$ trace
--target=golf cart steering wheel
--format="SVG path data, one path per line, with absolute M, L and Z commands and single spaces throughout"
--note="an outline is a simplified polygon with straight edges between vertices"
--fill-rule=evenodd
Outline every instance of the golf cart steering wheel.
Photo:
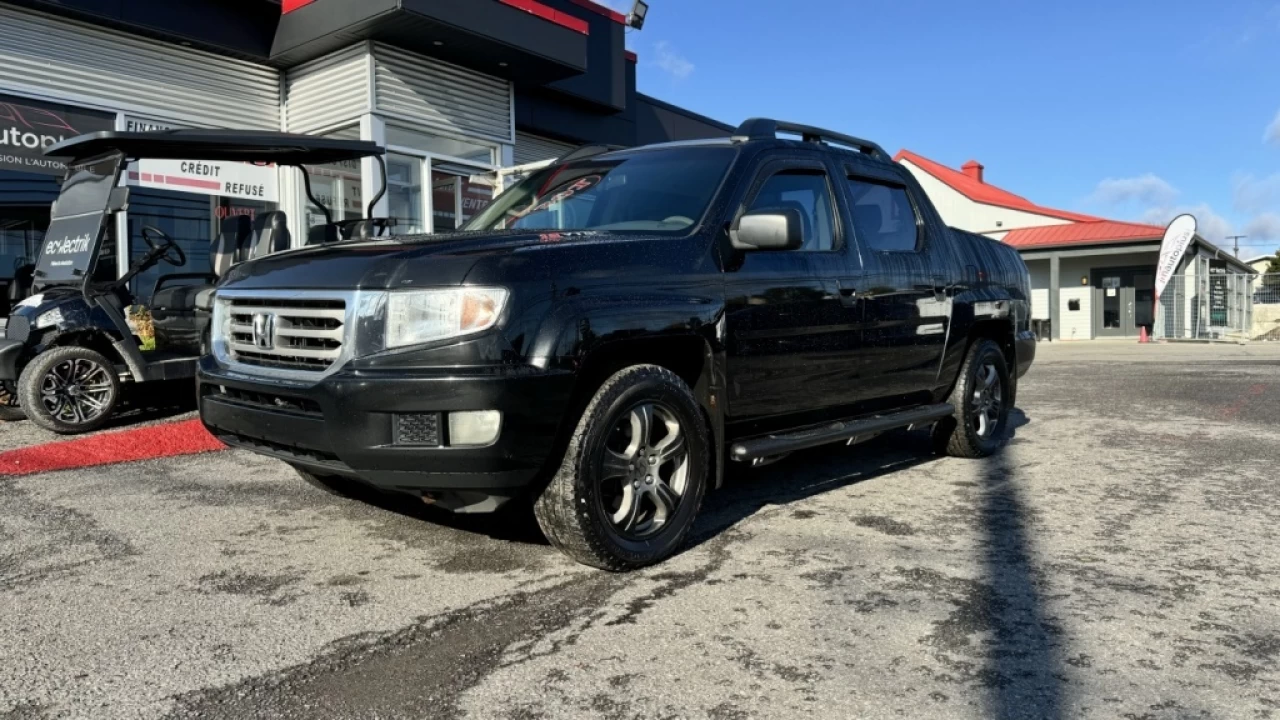
M 144 226 L 141 231 L 143 240 L 147 243 L 156 257 L 174 266 L 182 266 L 186 264 L 187 259 L 184 251 L 163 231 L 153 226 Z

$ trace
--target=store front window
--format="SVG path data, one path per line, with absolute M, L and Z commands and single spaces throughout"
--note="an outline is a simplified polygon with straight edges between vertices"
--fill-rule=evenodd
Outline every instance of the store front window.
M 423 200 L 422 173 L 423 161 L 419 158 L 395 154 L 387 157 L 387 195 L 389 206 L 389 216 L 396 221 L 395 228 L 397 233 L 409 234 L 426 232 L 422 204 Z
M 496 146 L 416 132 L 388 125 L 386 129 L 387 146 L 394 150 L 388 154 L 388 191 L 389 213 L 397 222 L 396 231 L 400 233 L 449 232 L 458 229 L 477 212 L 487 206 L 494 199 L 491 185 L 472 181 L 473 177 L 491 173 L 495 168 Z M 430 178 L 430 194 L 423 193 L 423 177 Z

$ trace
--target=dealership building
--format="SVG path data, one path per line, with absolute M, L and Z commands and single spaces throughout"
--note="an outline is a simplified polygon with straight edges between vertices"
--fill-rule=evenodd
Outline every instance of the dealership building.
M 588 0 L 172 0 L 135 0 L 107 3 L 96 0 L 0 0 L 0 294 L 0 316 L 7 314 L 5 286 L 38 251 L 64 168 L 42 156 L 41 148 L 66 137 L 95 131 L 218 128 L 289 131 L 376 142 L 387 147 L 388 188 L 374 212 L 396 219 L 398 232 L 440 232 L 458 227 L 492 199 L 493 187 L 481 180 L 499 168 L 550 159 L 583 142 L 624 145 L 728 135 L 732 128 L 636 92 L 636 56 L 625 49 L 626 17 Z M 139 229 L 154 225 L 182 244 L 192 268 L 203 268 L 223 218 L 284 211 L 295 245 L 319 219 L 293 171 L 243 166 L 234 184 L 213 182 L 196 162 L 163 172 L 133 168 L 130 209 L 118 215 L 98 267 L 121 272 L 144 251 Z M 316 168 L 313 191 L 343 218 L 359 216 L 378 191 L 376 163 L 371 160 Z M 133 291 L 145 302 L 156 277 L 138 278 Z
M 1155 276 L 1164 227 L 1117 221 L 1043 206 L 986 182 L 984 165 L 971 160 L 957 170 L 905 149 L 894 158 L 913 173 L 948 225 L 1003 241 L 1019 250 L 1031 273 L 1032 317 L 1041 337 L 1062 340 L 1138 337 L 1143 329 L 1153 337 L 1172 339 L 1246 337 L 1251 333 L 1254 268 L 1197 235 L 1155 306 Z

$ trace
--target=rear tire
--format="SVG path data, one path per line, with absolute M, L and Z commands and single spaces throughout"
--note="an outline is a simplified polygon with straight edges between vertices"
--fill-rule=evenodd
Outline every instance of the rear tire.
M 110 419 L 120 396 L 120 381 L 113 362 L 100 353 L 84 347 L 69 346 L 52 348 L 34 357 L 21 374 L 18 384 L 18 397 L 27 417 L 38 426 L 59 434 L 80 434 L 98 429 Z
M 1013 386 L 1003 353 L 996 343 L 987 339 L 978 339 L 971 345 L 949 400 L 955 409 L 954 416 L 938 421 L 933 430 L 934 447 L 940 453 L 957 457 L 974 459 L 987 457 L 998 451 L 1007 441 L 1010 427 L 1008 417 L 1013 395 Z
M 578 562 L 610 571 L 631 570 L 659 562 L 677 551 L 692 528 L 705 492 L 710 458 L 707 429 L 699 407 L 686 383 L 671 371 L 655 365 L 637 365 L 623 369 L 604 382 L 582 414 L 558 472 L 536 500 L 533 511 L 540 527 L 550 543 Z
M 17 383 L 13 381 L 0 381 L 0 421 L 11 422 L 24 420 L 27 416 L 20 403 L 17 388 Z

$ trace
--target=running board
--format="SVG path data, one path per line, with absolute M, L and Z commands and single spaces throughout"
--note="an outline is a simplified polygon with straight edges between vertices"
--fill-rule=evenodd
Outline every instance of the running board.
M 921 406 L 881 415 L 845 420 L 804 428 L 794 431 L 742 440 L 732 445 L 731 456 L 734 461 L 751 461 L 836 442 L 866 439 L 890 430 L 929 424 L 954 414 L 954 408 L 951 404 L 944 403 L 933 405 Z

